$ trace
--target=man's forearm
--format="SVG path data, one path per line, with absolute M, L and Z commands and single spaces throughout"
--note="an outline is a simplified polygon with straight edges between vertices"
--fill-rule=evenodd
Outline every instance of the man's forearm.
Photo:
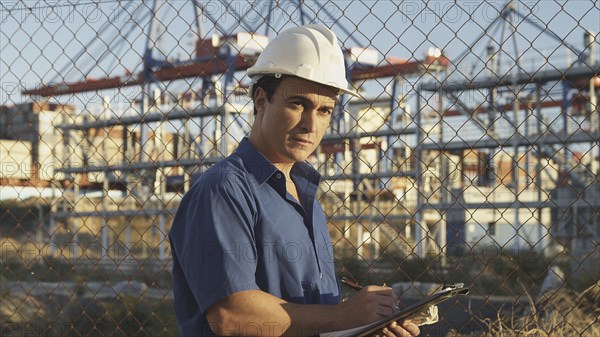
M 284 335 L 303 336 L 312 336 L 320 333 L 348 328 L 348 323 L 344 321 L 341 305 L 308 305 L 291 303 L 259 290 L 251 290 L 233 294 L 215 303 L 207 310 L 206 315 L 212 330 L 219 335 L 258 336 L 280 336 Z

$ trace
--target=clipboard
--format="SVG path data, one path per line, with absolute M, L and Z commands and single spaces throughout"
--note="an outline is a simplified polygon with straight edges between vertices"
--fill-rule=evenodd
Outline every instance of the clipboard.
M 392 315 L 381 320 L 362 327 L 354 331 L 353 332 L 353 336 L 358 337 L 368 336 L 370 334 L 382 329 L 393 322 L 401 320 L 428 308 L 429 307 L 440 303 L 451 298 L 461 295 L 465 295 L 469 293 L 469 288 L 464 288 L 464 284 L 458 283 L 450 286 L 446 286 L 441 290 L 433 294 L 426 297 L 414 304 L 400 310 Z

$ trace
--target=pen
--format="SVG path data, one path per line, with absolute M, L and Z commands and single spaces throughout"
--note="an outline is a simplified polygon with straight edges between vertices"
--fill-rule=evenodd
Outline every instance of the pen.
M 342 277 L 341 282 L 347 286 L 355 290 L 360 291 L 363 287 L 356 283 L 352 281 L 345 277 Z
M 352 281 L 345 277 L 342 277 L 341 282 L 347 286 L 357 291 L 360 291 L 363 287 L 357 283 Z M 400 309 L 400 307 L 397 303 L 396 308 L 396 309 Z M 384 285 L 385 287 L 385 284 Z

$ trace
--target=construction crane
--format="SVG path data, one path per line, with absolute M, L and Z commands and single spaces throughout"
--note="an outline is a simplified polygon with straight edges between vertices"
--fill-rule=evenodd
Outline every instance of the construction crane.
M 69 217 L 102 217 L 101 242 L 104 256 L 109 246 L 109 219 L 116 214 L 132 217 L 140 211 L 131 209 L 112 210 L 108 202 L 108 191 L 118 186 L 121 191 L 128 191 L 143 204 L 154 196 L 144 192 L 145 188 L 160 197 L 166 190 L 167 179 L 166 168 L 183 167 L 184 171 L 183 181 L 189 186 L 192 176 L 193 168 L 205 166 L 215 162 L 218 158 L 181 158 L 153 161 L 145 147 L 151 138 L 156 139 L 158 132 L 150 132 L 150 124 L 179 119 L 185 121 L 195 118 L 209 118 L 216 124 L 218 119 L 226 120 L 227 111 L 226 104 L 214 107 L 204 106 L 204 102 L 194 103 L 199 107 L 188 107 L 180 106 L 166 112 L 156 108 L 157 102 L 162 101 L 168 84 L 175 81 L 185 82 L 190 88 L 180 96 L 192 95 L 198 98 L 218 95 L 225 104 L 235 90 L 245 88 L 236 79 L 235 74 L 243 71 L 251 66 L 268 41 L 268 37 L 281 17 L 270 17 L 275 2 L 268 2 L 268 17 L 257 25 L 247 19 L 226 1 L 220 2 L 237 20 L 234 26 L 227 27 L 198 1 L 191 2 L 195 18 L 191 25 L 193 35 L 198 36 L 189 59 L 158 57 L 161 45 L 161 21 L 160 8 L 155 0 L 149 10 L 149 14 L 138 13 L 135 21 L 149 20 L 146 33 L 147 39 L 141 57 L 141 67 L 134 72 L 127 70 L 121 75 L 109 74 L 101 78 L 92 78 L 89 74 L 100 67 L 98 62 L 84 62 L 83 56 L 88 54 L 95 42 L 102 49 L 108 48 L 102 41 L 111 41 L 109 57 L 115 57 L 118 65 L 124 62 L 117 57 L 119 51 L 130 46 L 127 40 L 139 26 L 135 25 L 120 27 L 115 36 L 103 39 L 111 27 L 107 24 L 99 29 L 98 34 L 73 58 L 80 66 L 72 65 L 85 78 L 67 82 L 61 74 L 68 74 L 71 69 L 59 69 L 58 75 L 62 80 L 49 82 L 35 88 L 28 88 L 22 92 L 26 95 L 48 98 L 92 92 L 100 94 L 105 90 L 132 87 L 142 87 L 141 94 L 130 101 L 139 107 L 132 116 L 111 116 L 111 110 L 105 98 L 103 118 L 82 120 L 75 125 L 60 125 L 66 131 L 84 132 L 84 137 L 95 134 L 94 130 L 117 127 L 119 132 L 123 132 L 123 161 L 119 163 L 90 164 L 84 159 L 81 167 L 65 167 L 56 169 L 70 180 L 73 174 L 81 174 L 85 177 L 91 172 L 104 173 L 100 186 L 103 194 L 102 205 L 94 211 L 62 209 L 53 209 L 53 219 L 69 222 Z M 446 69 L 451 63 L 440 51 L 425 56 L 422 60 L 407 60 L 389 57 L 380 61 L 376 50 L 353 47 L 345 49 L 349 81 L 356 83 L 388 77 L 395 78 L 389 103 L 389 111 L 395 110 L 398 103 L 395 97 L 399 94 L 398 83 L 405 77 L 421 74 L 434 69 Z M 171 210 L 156 206 L 154 210 L 146 205 L 143 214 L 157 216 L 159 232 L 165 232 L 166 217 Z M 300 14 L 298 25 L 314 21 L 307 13 L 301 0 L 289 1 L 297 6 Z M 125 158 L 130 150 L 125 137 L 135 138 L 141 144 L 136 155 Z M 360 41 L 340 23 L 334 29 L 346 34 L 350 43 L 360 46 Z M 202 25 L 204 18 L 215 24 L 214 32 L 211 36 L 205 32 Z M 188 79 L 197 79 L 202 81 L 198 95 L 191 87 L 193 81 L 181 81 Z M 77 196 L 86 179 L 82 178 L 79 183 L 71 184 L 75 189 L 71 195 Z M 166 252 L 162 240 L 158 256 L 164 259 Z M 328 142 L 341 144 L 345 139 L 329 137 Z M 184 138 L 191 137 L 184 121 Z M 367 137 L 366 133 L 353 136 L 357 139 Z M 322 11 L 333 18 L 324 5 Z M 360 179 L 357 174 L 355 181 L 356 190 Z M 222 147 L 218 152 L 224 155 L 226 147 Z M 221 135 L 226 136 L 228 130 L 221 130 Z M 259 34 L 261 26 L 265 26 L 263 34 Z M 161 181 L 161 186 L 156 187 L 155 181 Z M 98 188 L 99 183 L 88 185 Z M 223 146 L 225 136 L 220 138 Z M 76 204 L 67 201 L 65 205 Z M 290 25 L 285 21 L 281 26 Z M 140 177 L 142 184 L 136 182 Z

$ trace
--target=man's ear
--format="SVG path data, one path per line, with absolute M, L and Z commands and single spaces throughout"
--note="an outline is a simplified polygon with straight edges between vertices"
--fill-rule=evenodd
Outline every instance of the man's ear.
M 265 106 L 267 101 L 266 93 L 264 89 L 262 87 L 258 87 L 254 92 L 253 100 L 254 102 L 254 107 L 257 113 L 261 113 L 265 110 Z

